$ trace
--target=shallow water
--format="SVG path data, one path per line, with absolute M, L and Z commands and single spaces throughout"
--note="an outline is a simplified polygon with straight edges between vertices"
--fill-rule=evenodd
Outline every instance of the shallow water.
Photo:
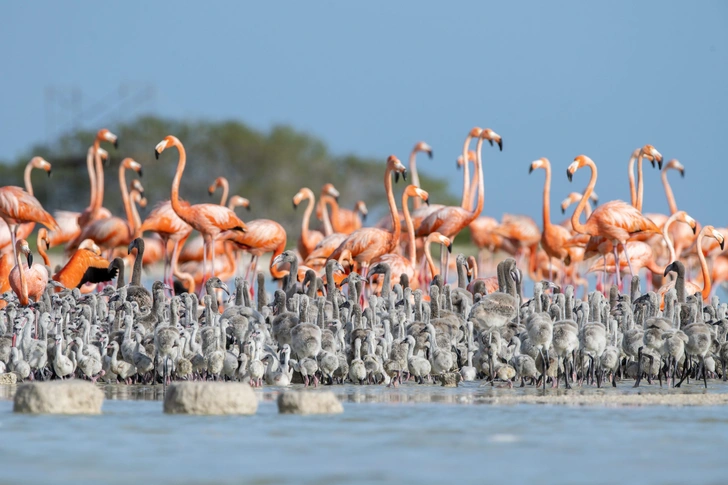
M 457 389 L 410 385 L 395 390 L 374 386 L 336 386 L 332 388 L 344 402 L 345 413 L 337 416 L 278 416 L 275 403 L 276 389 L 259 391 L 262 401 L 255 417 L 201 417 L 164 415 L 159 399 L 161 388 L 107 386 L 102 416 L 90 417 L 14 415 L 10 400 L 0 401 L 0 483 L 48 484 L 113 483 L 216 483 L 448 483 L 456 480 L 460 483 L 611 483 L 630 480 L 640 483 L 717 483 L 725 481 L 724 451 L 728 445 L 728 407 L 593 407 L 526 405 L 504 406 L 475 405 L 493 395 L 543 392 L 532 389 L 493 389 L 470 383 Z M 617 390 L 575 392 L 636 392 L 624 385 Z M 726 391 L 726 386 L 714 383 L 707 392 Z M 682 392 L 706 392 L 692 384 Z M 640 392 L 658 392 L 658 386 L 649 386 Z

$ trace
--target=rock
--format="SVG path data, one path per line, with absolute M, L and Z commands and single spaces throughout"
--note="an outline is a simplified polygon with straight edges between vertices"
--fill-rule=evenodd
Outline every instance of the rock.
M 11 372 L 12 373 L 8 373 L 0 374 L 0 385 L 11 385 L 16 384 L 18 379 L 16 374 Z
M 331 391 L 288 391 L 280 394 L 277 399 L 278 409 L 280 414 L 299 414 L 303 415 L 316 414 L 336 414 L 343 413 L 343 407 L 341 403 Z
M 72 379 L 64 381 L 38 382 L 23 384 L 19 386 L 15 395 L 13 411 L 17 413 L 44 414 L 101 414 L 101 409 L 104 398 L 104 393 L 92 383 L 79 380 Z
M 440 382 L 442 387 L 457 387 L 459 382 L 463 379 L 459 372 L 452 372 L 448 373 L 433 377 L 439 382 Z
M 258 405 L 258 399 L 251 387 L 245 383 L 219 382 L 178 382 L 170 385 L 167 389 L 164 401 L 164 412 L 168 414 L 221 415 L 251 415 L 256 413 Z

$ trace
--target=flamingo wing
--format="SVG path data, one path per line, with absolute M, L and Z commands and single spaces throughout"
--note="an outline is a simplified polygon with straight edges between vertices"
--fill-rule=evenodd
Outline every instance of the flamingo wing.
M 42 224 L 50 230 L 58 230 L 58 225 L 54 218 L 47 212 L 43 208 L 39 201 L 20 187 L 12 186 L 0 187 L 0 215 L 6 222 L 13 221 L 9 223 L 36 222 Z

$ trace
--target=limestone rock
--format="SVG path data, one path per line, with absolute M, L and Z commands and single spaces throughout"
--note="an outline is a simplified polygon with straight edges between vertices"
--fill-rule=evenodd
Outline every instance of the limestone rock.
M 19 386 L 15 395 L 13 411 L 17 413 L 44 414 L 101 414 L 101 409 L 104 398 L 104 393 L 92 383 L 73 379 L 64 381 L 41 382 L 27 383 Z
M 336 414 L 343 413 L 343 407 L 332 391 L 288 391 L 280 394 L 277 401 L 279 413 L 284 414 L 300 414 L 304 415 L 315 414 Z
M 446 373 L 438 376 L 434 376 L 434 379 L 440 382 L 442 387 L 457 387 L 459 382 L 463 379 L 459 372 L 449 372 L 451 373 Z
M 167 389 L 164 401 L 164 412 L 168 414 L 221 415 L 251 415 L 256 413 L 258 405 L 258 399 L 251 387 L 245 383 L 219 382 L 178 382 L 170 385 Z

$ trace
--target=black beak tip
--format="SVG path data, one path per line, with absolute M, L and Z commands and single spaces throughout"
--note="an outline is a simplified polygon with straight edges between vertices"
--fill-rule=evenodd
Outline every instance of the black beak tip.
M 117 149 L 118 149 L 118 140 L 115 140 L 113 144 L 114 148 Z
M 696 226 L 693 226 L 692 229 L 693 234 L 695 235 L 696 233 Z
M 158 161 L 159 157 L 159 153 L 155 148 L 154 154 L 155 152 L 155 159 L 157 159 Z
M 571 173 L 567 169 L 567 177 L 570 183 L 571 181 L 572 183 L 572 177 L 573 177 Z
M 246 208 L 247 211 L 251 211 L 251 204 L 248 204 Z
M 565 208 L 562 207 L 561 210 L 562 214 L 565 214 Z
M 367 214 L 362 214 L 362 216 L 361 217 L 363 222 L 365 222 L 367 218 Z
M 658 163 L 658 167 L 661 171 L 662 167 L 662 160 L 660 160 L 656 163 Z
M 685 170 L 680 170 L 681 178 L 684 178 L 685 176 Z
M 498 141 L 499 151 L 501 151 L 502 153 L 503 145 L 502 140 L 500 140 Z
M 720 244 L 721 251 L 722 250 L 724 249 L 724 241 L 721 241 Z
M 433 151 L 431 150 L 427 152 L 428 154 L 428 158 L 431 159 L 433 158 Z
M 447 246 L 448 253 L 451 253 L 452 251 L 452 244 L 448 245 Z
M 141 167 L 138 172 L 140 178 L 143 177 L 143 170 Z
M 533 167 L 531 166 L 529 166 L 529 170 L 528 172 L 530 175 L 533 171 Z
M 33 257 L 32 253 L 29 253 L 27 257 L 27 263 L 29 268 L 32 267 L 33 263 Z
M 297 208 L 297 203 L 296 205 L 295 201 L 293 202 L 292 203 L 294 210 L 298 209 Z
M 424 199 L 424 202 L 427 203 L 425 204 L 429 206 L 430 204 L 429 198 L 425 198 L 427 199 Z

